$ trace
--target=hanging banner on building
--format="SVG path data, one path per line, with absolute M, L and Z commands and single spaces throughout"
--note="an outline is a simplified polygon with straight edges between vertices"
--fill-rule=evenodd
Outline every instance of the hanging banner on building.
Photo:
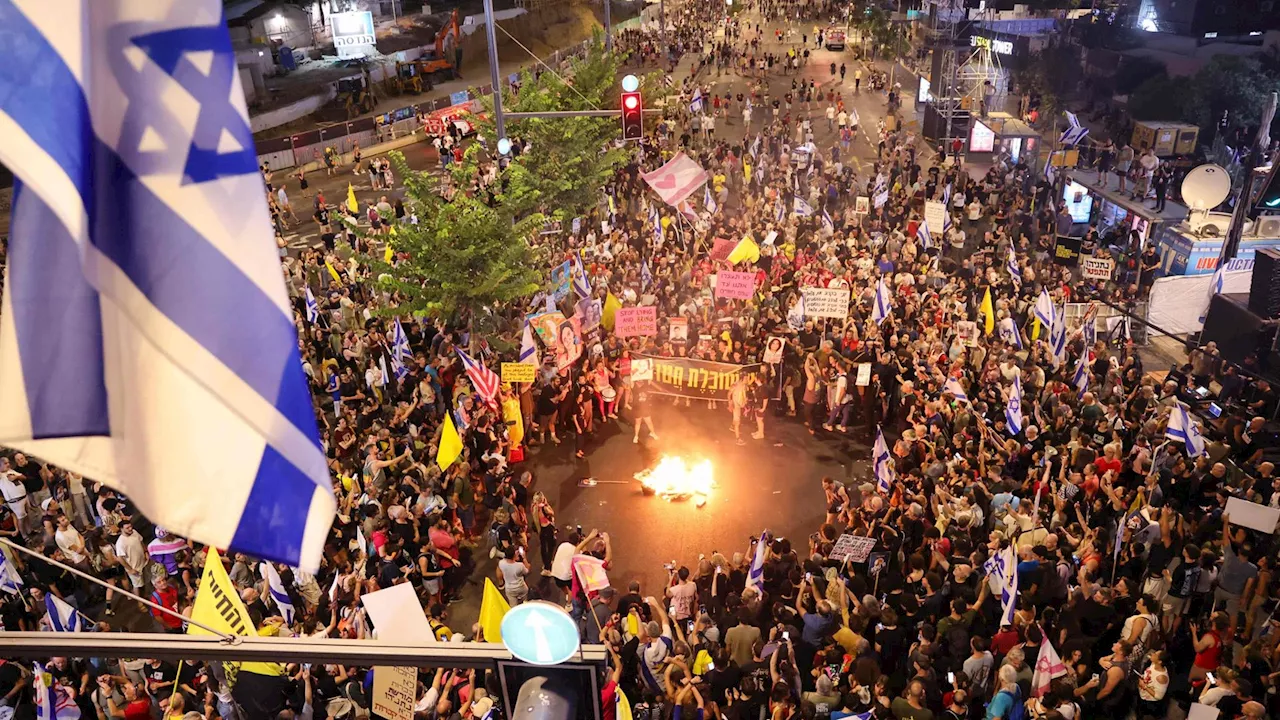
M 350 12 L 331 13 L 330 18 L 333 41 L 339 59 L 364 57 L 376 53 L 376 39 L 371 11 L 354 11 Z
M 756 274 L 752 272 L 726 271 L 718 272 L 715 290 L 715 296 L 718 300 L 723 298 L 749 300 L 754 296 Z
M 809 287 L 802 288 L 803 304 L 806 317 L 822 317 L 842 319 L 848 316 L 850 301 L 850 288 L 819 288 Z
M 709 400 L 728 401 L 730 388 L 746 373 L 756 372 L 760 365 L 738 365 L 685 358 L 676 358 L 636 356 L 652 365 L 649 391 L 658 394 Z M 635 368 L 633 359 L 633 377 Z
M 1090 256 L 1082 256 L 1080 259 L 1080 267 L 1083 277 L 1087 279 L 1100 280 L 1111 280 L 1114 269 L 1114 261 L 1108 258 L 1097 258 Z
M 646 336 L 653 336 L 657 334 L 657 308 L 653 306 L 643 307 L 622 308 L 616 311 L 614 333 L 619 337 Z

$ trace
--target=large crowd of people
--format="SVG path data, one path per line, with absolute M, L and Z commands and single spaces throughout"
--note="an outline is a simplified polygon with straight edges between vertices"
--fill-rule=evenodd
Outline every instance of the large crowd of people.
M 588 290 L 560 305 L 569 315 L 580 300 L 657 307 L 656 335 L 621 338 L 602 327 L 582 337 L 543 339 L 536 382 L 502 387 L 492 404 L 478 392 L 456 349 L 494 367 L 521 346 L 528 304 L 499 309 L 495 338 L 473 338 L 468 318 L 400 318 L 412 359 L 398 373 L 394 333 L 361 252 L 379 254 L 388 228 L 411 220 L 414 208 L 384 198 L 354 214 L 313 197 L 320 244 L 284 260 L 339 507 L 319 574 L 273 565 L 288 602 L 275 601 L 269 568 L 242 553 L 219 558 L 261 635 L 368 639 L 376 630 L 360 601 L 363 594 L 405 583 L 415 588 L 437 640 L 484 639 L 482 626 L 458 627 L 449 612 L 484 565 L 511 605 L 539 598 L 571 607 L 586 641 L 606 644 L 611 660 L 602 681 L 604 718 L 618 717 L 617 697 L 624 693 L 633 716 L 789 720 L 984 718 L 1164 717 L 1175 703 L 1212 705 L 1224 718 L 1260 718 L 1279 711 L 1280 644 L 1273 535 L 1231 522 L 1228 498 L 1280 508 L 1275 466 L 1276 390 L 1223 364 L 1210 346 L 1164 376 L 1149 372 L 1121 322 L 1095 321 L 1098 306 L 1125 309 L 1143 298 L 1154 275 L 1145 262 L 1120 263 L 1112 281 L 1091 281 L 1053 262 L 1054 235 L 1070 224 L 1051 183 L 1020 162 L 968 169 L 926 149 L 897 124 L 856 115 L 854 75 L 777 82 L 821 44 L 817 31 L 790 36 L 748 13 L 715 38 L 721 13 L 693 4 L 672 8 L 678 43 L 709 45 L 678 91 L 708 98 L 700 111 L 677 102 L 605 190 L 611 201 L 575 227 L 533 238 L 559 259 L 580 263 Z M 612 570 L 609 528 L 583 532 L 537 489 L 536 459 L 572 437 L 577 456 L 591 453 L 598 428 L 613 422 L 647 443 L 661 432 L 662 387 L 631 375 L 638 354 L 708 360 L 745 367 L 724 400 L 695 400 L 709 413 L 730 413 L 738 443 L 761 442 L 777 423 L 803 423 L 817 438 L 888 438 L 871 483 L 822 480 L 826 519 L 805 541 L 763 535 L 752 555 L 692 557 L 671 567 L 666 588 L 644 588 L 616 571 L 611 586 L 587 593 L 574 579 L 572 556 L 593 554 Z M 5 551 L 20 583 L 0 594 L 0 622 L 6 630 L 61 629 L 67 605 L 93 630 L 184 631 L 182 620 L 120 596 L 125 589 L 184 616 L 191 612 L 210 551 L 151 524 L 118 492 L 16 452 L 0 458 L 0 535 L 103 580 L 90 584 L 66 569 Z M 218 663 L 52 658 L 42 669 L 86 718 L 357 717 L 369 712 L 370 668 L 300 664 L 234 670 Z M 480 720 L 504 711 L 492 671 L 420 671 L 416 716 Z M 708 172 L 707 189 L 681 210 L 663 205 L 641 177 L 682 151 Z M 756 275 L 750 300 L 717 299 L 703 289 L 731 263 L 709 257 L 715 240 L 749 238 L 758 252 L 734 267 Z M 0 660 L 0 716 L 35 717 L 30 666 Z M 1171 417 L 1202 401 L 1204 387 L 1214 387 L 1222 416 L 1202 423 L 1210 447 L 1168 439 Z M 848 288 L 848 317 L 807 317 L 800 301 L 806 288 Z M 1090 227 L 1084 250 L 1130 258 L 1140 238 Z M 652 34 L 624 33 L 619 45 L 653 65 L 673 58 Z M 447 416 L 460 433 L 464 450 L 442 469 L 436 461 Z M 753 80 L 743 94 L 711 92 L 713 68 Z M 871 554 L 856 561 L 839 551 L 847 534 L 875 540 Z M 556 342 L 581 343 L 581 357 L 558 373 Z M 945 227 L 922 227 L 928 201 L 945 203 Z M 769 3 L 764 16 L 793 20 L 804 4 Z M 393 195 L 391 169 L 379 163 L 372 183 Z M 1066 328 L 1066 304 L 1085 310 Z M 468 191 L 498 180 L 486 170 Z M 716 116 L 735 132 L 714 134 Z

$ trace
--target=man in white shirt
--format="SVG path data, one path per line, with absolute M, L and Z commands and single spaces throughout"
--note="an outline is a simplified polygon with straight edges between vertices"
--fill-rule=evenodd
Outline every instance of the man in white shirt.
M 131 522 L 127 520 L 121 523 L 121 534 L 117 541 L 115 549 L 135 590 L 142 588 L 145 584 L 144 572 L 149 562 L 149 557 L 140 536 L 135 530 Z
M 841 110 L 837 116 L 837 125 L 840 130 L 844 130 L 848 123 L 849 116 L 847 111 Z
M 65 515 L 59 515 L 55 535 L 56 544 L 62 551 L 70 564 L 84 570 L 88 570 L 87 563 L 87 557 L 83 538 L 77 530 L 72 526 L 69 518 Z
M 10 469 L 8 458 L 0 458 L 0 492 L 8 508 L 13 512 L 16 519 L 16 525 L 25 538 L 27 526 L 25 520 L 28 513 L 28 501 L 26 489 L 22 483 L 20 474 Z

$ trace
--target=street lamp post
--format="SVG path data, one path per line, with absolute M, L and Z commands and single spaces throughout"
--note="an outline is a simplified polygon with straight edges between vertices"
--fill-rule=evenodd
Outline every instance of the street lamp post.
M 496 33 L 493 6 L 493 0 L 483 0 L 486 28 L 487 45 L 493 94 L 495 122 L 497 137 L 494 142 L 506 138 L 505 125 L 505 120 L 502 107 L 502 91 L 496 41 Z

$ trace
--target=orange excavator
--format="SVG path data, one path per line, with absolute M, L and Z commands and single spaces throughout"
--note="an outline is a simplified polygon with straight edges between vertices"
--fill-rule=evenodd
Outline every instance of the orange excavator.
M 439 81 L 442 77 L 447 80 L 458 76 L 454 60 L 461 35 L 457 10 L 451 13 L 450 19 L 437 33 L 433 49 L 421 58 L 410 61 L 397 61 L 396 66 L 396 73 L 391 82 L 391 90 L 397 94 L 420 94 L 433 89 L 433 83 Z

